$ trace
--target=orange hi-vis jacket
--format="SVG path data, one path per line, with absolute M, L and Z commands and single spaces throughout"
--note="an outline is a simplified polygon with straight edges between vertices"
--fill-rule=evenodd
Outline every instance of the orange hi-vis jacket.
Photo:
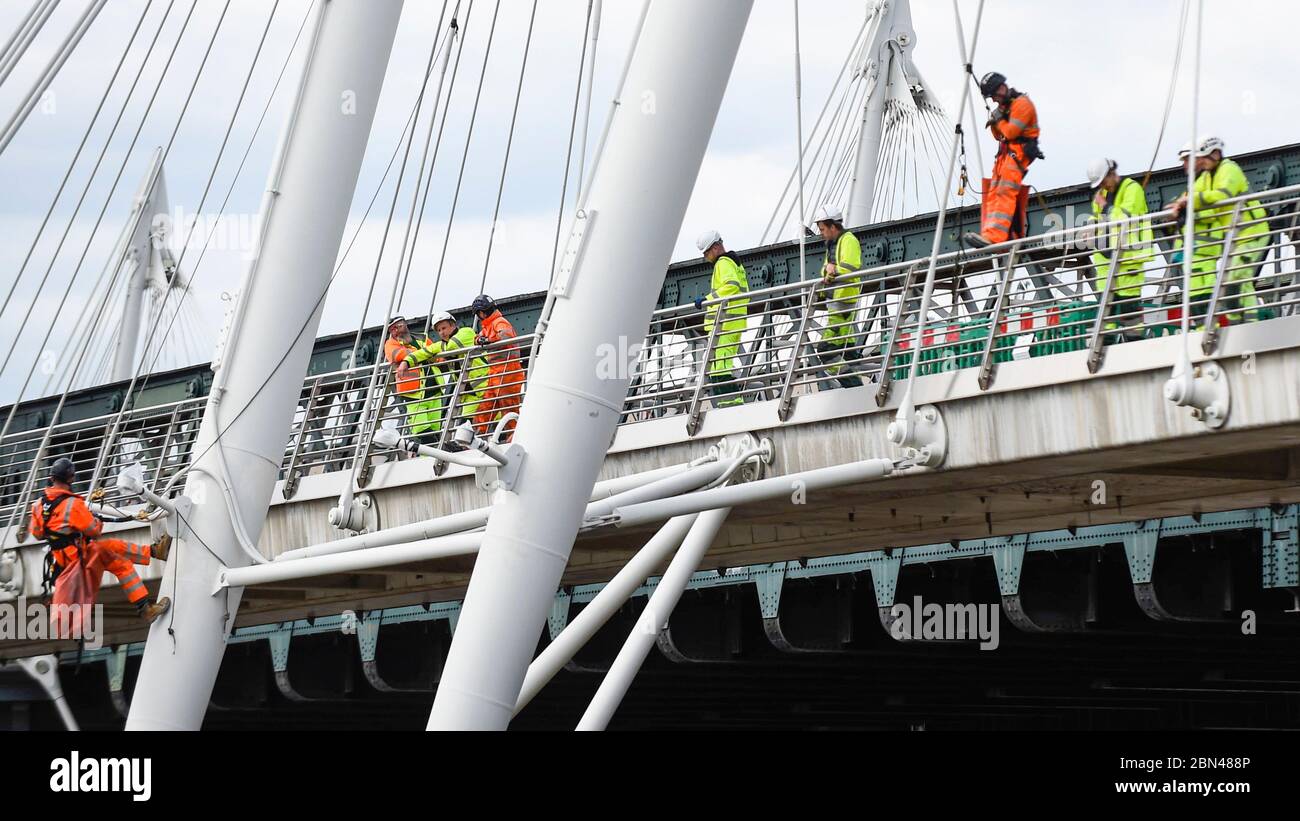
M 482 321 L 480 335 L 487 340 L 488 344 L 492 344 L 515 338 L 517 335 L 512 325 L 498 310 Z M 485 358 L 489 364 L 490 373 L 503 373 L 509 370 L 519 370 L 519 353 L 517 349 L 511 347 L 492 351 L 485 353 Z
M 1027 95 L 1019 93 L 1011 100 L 1007 110 L 1007 118 L 991 125 L 990 130 L 994 139 L 1003 144 L 1019 147 L 1019 141 L 1023 139 L 1037 139 L 1040 134 L 1035 106 Z
M 406 377 L 395 377 L 395 388 L 397 393 L 413 398 L 423 398 L 423 372 L 421 367 L 413 366 L 408 372 Z M 385 339 L 384 346 L 385 359 L 391 366 L 395 367 L 407 357 L 412 351 L 417 350 L 417 346 L 411 343 L 404 343 L 389 336 Z
M 90 509 L 82 497 L 62 488 L 46 487 L 42 497 L 32 504 L 30 532 L 34 538 L 47 540 L 58 561 L 63 562 L 73 556 L 64 553 L 65 549 L 82 547 L 86 540 L 100 536 L 103 530 L 103 523 Z

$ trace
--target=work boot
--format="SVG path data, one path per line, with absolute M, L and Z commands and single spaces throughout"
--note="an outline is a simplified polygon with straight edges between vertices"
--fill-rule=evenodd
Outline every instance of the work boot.
M 968 232 L 963 235 L 962 239 L 967 245 L 978 249 L 990 246 L 993 243 L 980 233 L 976 232 Z
M 170 534 L 163 534 L 155 543 L 150 546 L 150 555 L 152 559 L 166 561 L 168 557 L 172 538 Z
M 160 616 L 167 612 L 170 606 L 170 599 L 167 597 L 162 597 L 157 602 L 148 604 L 140 608 L 139 613 L 146 624 L 151 624 Z

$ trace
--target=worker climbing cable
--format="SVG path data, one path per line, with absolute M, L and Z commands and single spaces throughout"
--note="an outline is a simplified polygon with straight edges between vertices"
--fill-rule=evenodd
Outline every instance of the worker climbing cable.
M 741 405 L 745 402 L 741 385 L 737 382 L 736 361 L 743 332 L 747 324 L 749 286 L 746 272 L 739 259 L 725 249 L 721 236 L 716 230 L 707 230 L 698 237 L 697 246 L 703 254 L 705 260 L 713 266 L 709 292 L 693 301 L 697 309 L 703 308 L 706 301 L 711 302 L 705 313 L 703 329 L 706 336 L 717 335 L 706 371 L 714 404 L 718 407 Z M 722 312 L 721 327 L 714 331 Z
M 991 71 L 980 80 L 980 93 L 997 104 L 989 116 L 987 126 L 999 145 L 988 190 L 984 192 L 983 224 L 980 232 L 969 232 L 962 237 L 967 244 L 979 248 L 1006 241 L 1013 234 L 1024 235 L 1024 215 L 1020 204 L 1022 186 L 1029 167 L 1035 159 L 1045 159 L 1038 146 L 1040 131 L 1035 106 L 1026 94 L 1008 86 L 1004 75 Z
M 123 592 L 146 623 L 151 623 L 168 609 L 171 601 L 165 597 L 151 604 L 145 584 L 132 565 L 146 566 L 154 559 L 167 560 L 172 537 L 166 534 L 153 544 L 143 545 L 102 537 L 103 519 L 90 510 L 84 498 L 72 492 L 77 470 L 72 460 L 62 457 L 51 468 L 47 487 L 32 506 L 30 532 L 35 538 L 47 540 L 49 551 L 46 564 L 46 584 L 53 586 L 51 635 L 58 638 L 82 637 L 86 610 L 95 603 L 104 570 L 118 577 Z

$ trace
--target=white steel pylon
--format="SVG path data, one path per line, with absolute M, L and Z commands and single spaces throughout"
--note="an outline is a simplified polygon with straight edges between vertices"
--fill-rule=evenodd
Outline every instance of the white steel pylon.
M 129 380 L 135 372 L 139 340 L 144 328 L 144 306 L 146 294 L 153 292 L 156 296 L 154 302 L 160 306 L 168 288 L 184 285 L 176 278 L 178 273 L 168 243 L 167 235 L 170 222 L 170 209 L 162 166 L 162 151 L 160 147 L 155 153 L 145 180 L 154 180 L 151 188 L 137 195 L 136 207 L 142 211 L 142 217 L 135 221 L 124 263 L 130 272 L 126 279 L 126 291 L 120 328 L 116 343 L 110 380 L 115 382 Z
M 177 538 L 159 594 L 172 597 L 172 610 L 152 625 L 126 729 L 198 729 L 202 722 L 243 589 L 212 593 L 220 569 L 247 565 L 259 537 L 280 466 L 324 300 L 357 181 L 402 8 L 402 0 L 334 0 L 319 5 L 312 43 L 263 201 L 259 250 L 246 275 L 219 359 L 212 364 L 217 373 L 198 434 L 184 492 L 176 506 L 185 516 L 172 516 Z
M 910 55 L 917 41 L 912 24 L 909 0 L 874 0 L 868 4 L 870 28 L 860 56 L 859 73 L 867 79 L 868 87 L 848 203 L 845 213 L 846 226 L 868 225 L 872 218 L 877 172 L 880 164 L 882 136 L 889 116 L 901 117 L 922 107 L 940 108 L 931 97 Z
M 591 490 L 620 417 L 631 376 L 630 367 L 611 375 L 599 365 L 601 350 L 626 350 L 628 341 L 644 338 L 752 6 L 752 0 L 658 0 L 651 4 L 627 74 L 624 97 L 595 170 L 584 210 L 577 215 L 568 250 L 552 285 L 555 307 L 524 400 L 514 441 L 525 453 L 514 489 L 498 491 L 430 717 L 429 729 L 505 729 L 511 718 L 542 627 L 566 565 Z

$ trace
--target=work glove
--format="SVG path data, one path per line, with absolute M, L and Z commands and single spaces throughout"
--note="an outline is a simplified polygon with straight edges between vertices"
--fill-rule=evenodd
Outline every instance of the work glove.
M 105 488 L 101 487 L 100 488 L 96 488 L 88 495 L 88 501 L 93 502 L 99 502 L 103 500 L 106 494 Z
M 1006 110 L 1001 106 L 997 106 L 992 111 L 986 124 L 986 127 L 992 127 L 997 123 L 1007 118 Z
M 475 344 L 479 346 L 486 346 L 490 344 L 490 340 L 484 335 L 481 334 L 475 337 Z
M 696 309 L 701 309 L 703 306 L 704 300 L 703 296 L 695 299 L 693 304 Z

